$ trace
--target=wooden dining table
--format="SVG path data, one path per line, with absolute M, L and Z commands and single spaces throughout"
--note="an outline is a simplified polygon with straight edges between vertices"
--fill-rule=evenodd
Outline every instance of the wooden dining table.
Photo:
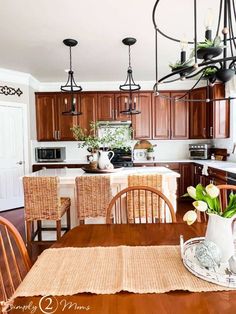
M 100 294 L 82 293 L 71 296 L 60 296 L 44 298 L 42 303 L 42 296 L 16 298 L 11 313 L 22 313 L 22 307 L 30 305 L 28 309 L 24 308 L 24 313 L 76 313 L 111 314 L 163 314 L 167 313 L 182 314 L 189 313 L 194 314 L 199 313 L 226 313 L 224 314 L 236 313 L 236 290 L 231 291 L 209 292 L 200 292 L 176 291 L 165 293 L 136 294 L 123 291 L 115 294 Z M 53 245 L 54 248 L 75 247 L 117 246 L 121 245 L 134 246 L 169 245 L 175 245 L 179 244 L 180 234 L 186 240 L 193 237 L 204 236 L 206 225 L 202 223 L 196 223 L 190 226 L 183 223 L 167 224 L 146 224 L 100 225 L 83 225 L 76 227 L 63 236 L 60 240 Z

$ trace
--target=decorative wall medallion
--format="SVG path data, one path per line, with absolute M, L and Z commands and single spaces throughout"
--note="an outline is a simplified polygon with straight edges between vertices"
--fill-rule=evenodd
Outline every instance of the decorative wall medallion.
M 8 95 L 13 95 L 17 94 L 20 97 L 23 93 L 20 88 L 14 89 L 16 88 L 5 86 L 0 86 L 0 94 L 3 94 L 7 96 Z

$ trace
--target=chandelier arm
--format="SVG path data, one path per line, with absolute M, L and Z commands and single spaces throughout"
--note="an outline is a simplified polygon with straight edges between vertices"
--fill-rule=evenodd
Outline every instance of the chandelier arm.
M 196 0 L 194 0 L 194 50 L 195 64 L 197 64 L 197 9 Z
M 152 19 L 155 30 L 157 30 L 157 25 L 155 19 L 155 15 L 157 6 L 160 0 L 157 0 L 154 5 L 152 13 Z
M 233 55 L 233 46 L 234 44 L 234 49 L 236 49 L 236 44 L 233 38 L 234 35 L 233 34 L 232 21 L 230 16 L 229 25 L 229 35 L 231 39 L 232 37 L 232 40 L 230 40 L 230 49 L 232 57 Z M 233 64 L 234 69 L 236 69 L 236 67 L 233 61 L 232 65 Z M 231 64 L 230 62 L 229 69 Z M 233 40 L 233 44 L 232 42 Z
M 219 33 L 220 24 L 222 13 L 222 6 L 223 2 L 224 1 L 220 0 L 219 14 L 218 18 L 218 22 L 217 26 L 216 37 Z
M 187 96 L 198 84 L 202 78 L 204 74 L 202 72 L 202 74 L 195 84 L 193 85 L 191 89 L 187 91 L 184 95 L 178 98 L 175 99 L 180 100 L 181 100 Z
M 234 60 L 230 63 L 229 67 L 231 70 L 231 66 L 232 68 L 233 66 L 236 73 L 236 64 L 235 66 L 236 60 Z
M 157 89 L 158 75 L 158 37 L 157 28 L 155 31 L 155 71 L 156 83 L 156 87 Z
M 202 66 L 209 65 L 219 63 L 226 61 L 229 61 L 236 60 L 236 56 L 230 56 L 232 57 L 228 57 L 214 60 L 215 59 L 213 59 L 209 61 L 205 61 L 197 65 L 200 67 Z
M 236 21 L 236 12 L 235 1 L 233 1 L 233 10 L 235 19 Z
M 231 12 L 231 8 L 229 5 L 229 36 L 230 34 L 229 38 L 230 36 L 229 40 L 230 38 L 231 53 L 233 57 L 232 41 L 234 45 L 235 50 L 236 48 L 236 43 L 234 35 L 233 26 L 233 24 L 231 16 L 232 10 Z
M 207 66 L 203 68 L 197 72 L 192 75 L 189 75 L 185 77 L 188 79 L 194 77 L 202 72 L 208 68 L 216 68 L 218 71 L 219 69 L 217 66 L 213 65 L 210 66 Z

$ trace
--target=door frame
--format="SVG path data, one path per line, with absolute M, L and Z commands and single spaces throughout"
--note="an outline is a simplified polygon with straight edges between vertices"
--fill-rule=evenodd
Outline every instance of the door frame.
M 22 109 L 22 113 L 23 137 L 23 149 L 24 165 L 23 170 L 24 168 L 24 174 L 29 173 L 29 140 L 28 129 L 27 110 L 27 104 L 23 103 L 14 102 L 4 101 L 1 100 L 0 102 L 0 106 L 7 107 L 21 108 Z

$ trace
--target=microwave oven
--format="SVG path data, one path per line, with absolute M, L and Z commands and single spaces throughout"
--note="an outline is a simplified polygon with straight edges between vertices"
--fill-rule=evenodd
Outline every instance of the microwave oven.
M 201 159 L 203 160 L 210 159 L 210 155 L 212 146 L 211 144 L 206 144 L 201 143 L 197 144 L 190 144 L 189 147 L 189 158 L 192 159 Z
M 66 156 L 65 147 L 36 147 L 35 150 L 35 158 L 37 162 L 61 162 L 65 160 L 66 158 Z

